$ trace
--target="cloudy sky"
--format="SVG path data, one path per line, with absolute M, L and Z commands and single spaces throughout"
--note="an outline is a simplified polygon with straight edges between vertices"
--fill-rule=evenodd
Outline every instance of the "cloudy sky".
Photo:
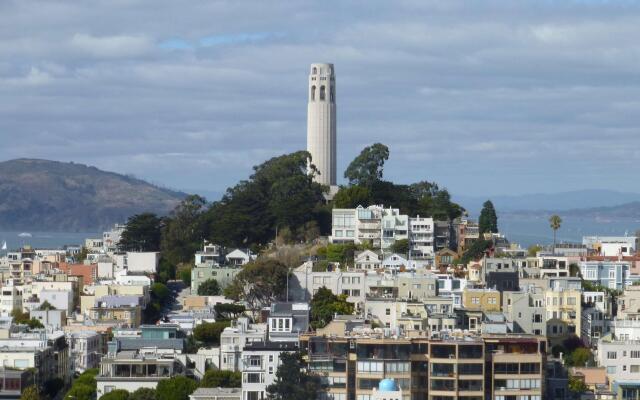
M 31 157 L 80 162 L 122 173 L 128 173 L 173 188 L 204 193 L 220 192 L 251 173 L 251 166 L 273 156 L 306 148 L 306 92 L 308 65 L 313 62 L 333 62 L 337 72 L 339 175 L 363 146 L 382 141 L 392 150 L 384 175 L 397 182 L 436 181 L 456 194 L 514 194 L 592 188 L 635 190 L 640 158 L 640 3 L 633 1 L 489 1 L 262 1 L 48 1 L 4 0 L 0 4 L 0 160 Z

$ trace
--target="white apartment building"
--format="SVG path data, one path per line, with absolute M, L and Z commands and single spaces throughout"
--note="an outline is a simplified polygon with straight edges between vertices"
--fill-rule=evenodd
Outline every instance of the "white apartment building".
M 400 214 L 398 210 L 390 210 L 382 216 L 381 225 L 382 230 L 381 235 L 381 247 L 383 251 L 388 249 L 398 240 L 404 240 L 409 239 L 409 216 Z
M 241 365 L 242 377 L 242 400 L 261 400 L 267 397 L 267 387 L 271 385 L 275 382 L 277 369 L 280 363 L 280 354 L 284 352 L 293 352 L 297 350 L 297 346 L 292 343 L 255 342 L 247 345 L 242 352 L 242 361 Z
M 94 331 L 80 331 L 78 332 L 72 332 L 68 333 L 67 337 L 70 349 L 70 360 L 71 370 L 78 373 L 82 373 L 88 369 L 99 367 L 102 352 L 101 345 L 101 335 Z
M 410 246 L 410 258 L 423 258 L 434 257 L 434 222 L 432 218 L 426 218 L 418 216 L 414 218 L 400 213 L 399 209 L 385 208 L 381 205 L 373 205 L 366 208 L 362 206 L 352 209 L 332 209 L 332 233 L 329 239 L 333 243 L 340 243 L 351 242 L 359 244 L 369 241 L 375 248 L 379 248 L 384 251 L 389 250 L 394 243 L 398 240 L 408 239 Z
M 304 263 L 299 267 L 292 271 L 289 280 L 289 299 L 297 301 L 310 301 L 315 293 L 324 286 L 336 295 L 347 295 L 347 301 L 358 305 L 364 301 L 366 293 L 366 272 L 361 270 L 359 271 L 346 271 L 338 268 L 333 271 L 327 271 L 319 272 L 313 271 L 313 263 L 309 261 Z
M 242 316 L 232 323 L 232 326 L 225 328 L 220 337 L 220 370 L 241 371 L 241 362 L 242 350 L 247 344 L 255 342 L 262 342 L 266 340 L 267 330 L 266 324 L 250 324 L 248 318 Z
M 434 257 L 434 223 L 433 218 L 426 218 L 418 216 L 414 218 L 409 218 L 410 245 L 411 257 L 413 258 L 430 257 Z
M 604 256 L 627 256 L 634 255 L 638 247 L 639 238 L 634 236 L 585 236 L 583 239 L 583 244 L 589 249 L 594 251 L 598 254 Z
M 0 288 L 0 316 L 10 316 L 12 311 L 15 309 L 22 309 L 23 295 L 23 287 L 14 285 L 12 283 L 4 287 Z
M 598 346 L 597 357 L 598 365 L 605 368 L 611 382 L 616 381 L 640 380 L 640 340 L 614 340 L 608 338 L 601 338 L 598 342 Z

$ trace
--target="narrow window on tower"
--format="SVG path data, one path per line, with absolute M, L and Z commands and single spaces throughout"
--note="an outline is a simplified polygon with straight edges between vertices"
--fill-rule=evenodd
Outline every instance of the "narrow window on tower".
M 330 101 L 333 102 L 335 101 L 334 87 L 332 86 L 330 86 Z
M 314 67 L 312 72 L 313 74 L 317 74 L 317 69 L 318 68 Z
M 320 88 L 320 99 L 321 101 L 325 100 L 326 94 L 325 92 L 326 90 L 324 85 L 323 84 Z
M 316 87 L 314 84 L 311 89 L 311 100 L 314 101 L 315 101 L 315 97 Z

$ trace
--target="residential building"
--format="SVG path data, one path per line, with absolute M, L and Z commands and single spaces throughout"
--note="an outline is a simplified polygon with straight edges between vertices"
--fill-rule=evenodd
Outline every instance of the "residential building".
M 622 236 L 618 237 L 614 236 L 585 236 L 582 243 L 589 249 L 594 251 L 596 254 L 604 256 L 628 256 L 635 255 L 638 248 L 638 242 L 639 238 L 634 236 Z
M 230 285 L 234 278 L 241 270 L 241 268 L 234 266 L 220 266 L 216 264 L 206 263 L 204 264 L 196 264 L 191 270 L 191 294 L 196 295 L 198 294 L 198 289 L 203 282 L 212 279 L 216 280 L 221 288 L 223 289 Z
M 434 246 L 434 222 L 433 218 L 427 218 L 418 216 L 409 218 L 410 250 L 410 258 L 431 258 L 435 255 Z
M 269 310 L 269 316 L 267 320 L 268 334 L 268 341 L 273 342 L 297 342 L 299 335 L 306 332 L 309 329 L 310 307 L 309 303 L 293 303 L 277 302 L 272 304 Z
M 543 337 L 499 335 L 452 337 L 434 339 L 396 335 L 387 335 L 370 330 L 360 330 L 356 332 L 330 335 L 302 335 L 301 346 L 306 351 L 309 371 L 320 376 L 328 389 L 324 398 L 370 400 L 379 398 L 380 382 L 386 379 L 393 379 L 397 386 L 393 392 L 402 391 L 402 399 L 426 399 L 435 400 L 459 398 L 464 399 L 484 399 L 487 393 L 493 399 L 507 400 L 514 396 L 525 396 L 529 399 L 541 400 L 544 389 L 546 343 Z
M 159 353 L 153 348 L 137 350 L 123 351 L 115 353 L 109 353 L 101 360 L 99 373 L 96 377 L 97 387 L 97 398 L 116 389 L 126 390 L 132 392 L 142 387 L 155 389 L 159 381 L 165 379 L 179 375 L 185 375 L 186 367 L 177 355 L 172 356 L 165 353 Z
M 526 291 L 511 292 L 507 291 L 503 292 L 503 310 L 508 322 L 512 325 L 511 329 L 513 333 L 524 333 L 538 335 L 545 335 L 547 330 L 546 327 L 546 317 L 545 296 L 544 291 L 541 287 L 532 286 Z
M 620 262 L 616 261 L 581 261 L 579 265 L 582 277 L 586 281 L 601 285 L 607 288 L 618 290 L 623 290 L 626 286 L 631 284 L 631 280 L 629 280 L 629 274 L 630 266 L 629 262 L 624 261 Z
M 89 309 L 89 315 L 94 321 L 107 322 L 112 322 L 123 327 L 139 327 L 141 320 L 141 298 L 137 296 L 104 296 L 95 300 L 95 305 Z
M 258 256 L 249 249 L 234 249 L 225 255 L 225 264 L 228 266 L 232 266 L 239 267 L 245 265 L 251 261 L 255 260 Z
M 289 342 L 253 342 L 244 346 L 242 353 L 242 400 L 258 400 L 267 398 L 267 387 L 275 382 L 277 369 L 280 364 L 280 355 L 284 352 L 295 352 L 298 348 L 297 343 Z
M 126 254 L 125 265 L 128 271 L 133 272 L 155 274 L 159 263 L 160 253 L 156 252 L 127 252 Z
M 103 351 L 103 339 L 102 335 L 94 331 L 85 330 L 85 331 L 72 332 L 67 335 L 70 351 L 70 362 L 71 370 L 76 373 L 82 373 L 88 369 L 98 368 L 99 366 Z
M 356 252 L 354 256 L 354 265 L 355 269 L 360 270 L 377 270 L 381 268 L 382 262 L 381 255 L 377 252 L 370 250 L 363 250 L 365 251 Z
M 547 337 L 552 345 L 560 343 L 571 334 L 581 335 L 581 291 L 573 289 L 565 290 L 559 289 L 547 289 L 545 292 L 546 303 Z
M 220 337 L 220 370 L 241 371 L 241 357 L 243 348 L 249 343 L 258 342 L 264 342 L 267 338 L 267 328 L 266 324 L 250 324 L 249 319 L 245 317 L 241 317 L 234 321 L 230 327 L 225 328 Z

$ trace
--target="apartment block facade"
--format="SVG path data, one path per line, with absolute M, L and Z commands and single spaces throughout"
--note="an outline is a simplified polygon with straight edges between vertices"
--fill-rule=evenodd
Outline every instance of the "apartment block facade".
M 338 400 L 372 400 L 379 382 L 384 379 L 393 379 L 401 389 L 403 400 L 451 400 L 455 399 L 474 400 L 494 399 L 499 400 L 541 400 L 544 392 L 544 383 L 546 340 L 539 336 L 470 336 L 454 338 L 432 339 L 424 337 L 392 337 L 359 334 L 352 336 L 301 336 L 301 346 L 306 350 L 309 370 L 320 376 L 328 392 L 323 397 Z

